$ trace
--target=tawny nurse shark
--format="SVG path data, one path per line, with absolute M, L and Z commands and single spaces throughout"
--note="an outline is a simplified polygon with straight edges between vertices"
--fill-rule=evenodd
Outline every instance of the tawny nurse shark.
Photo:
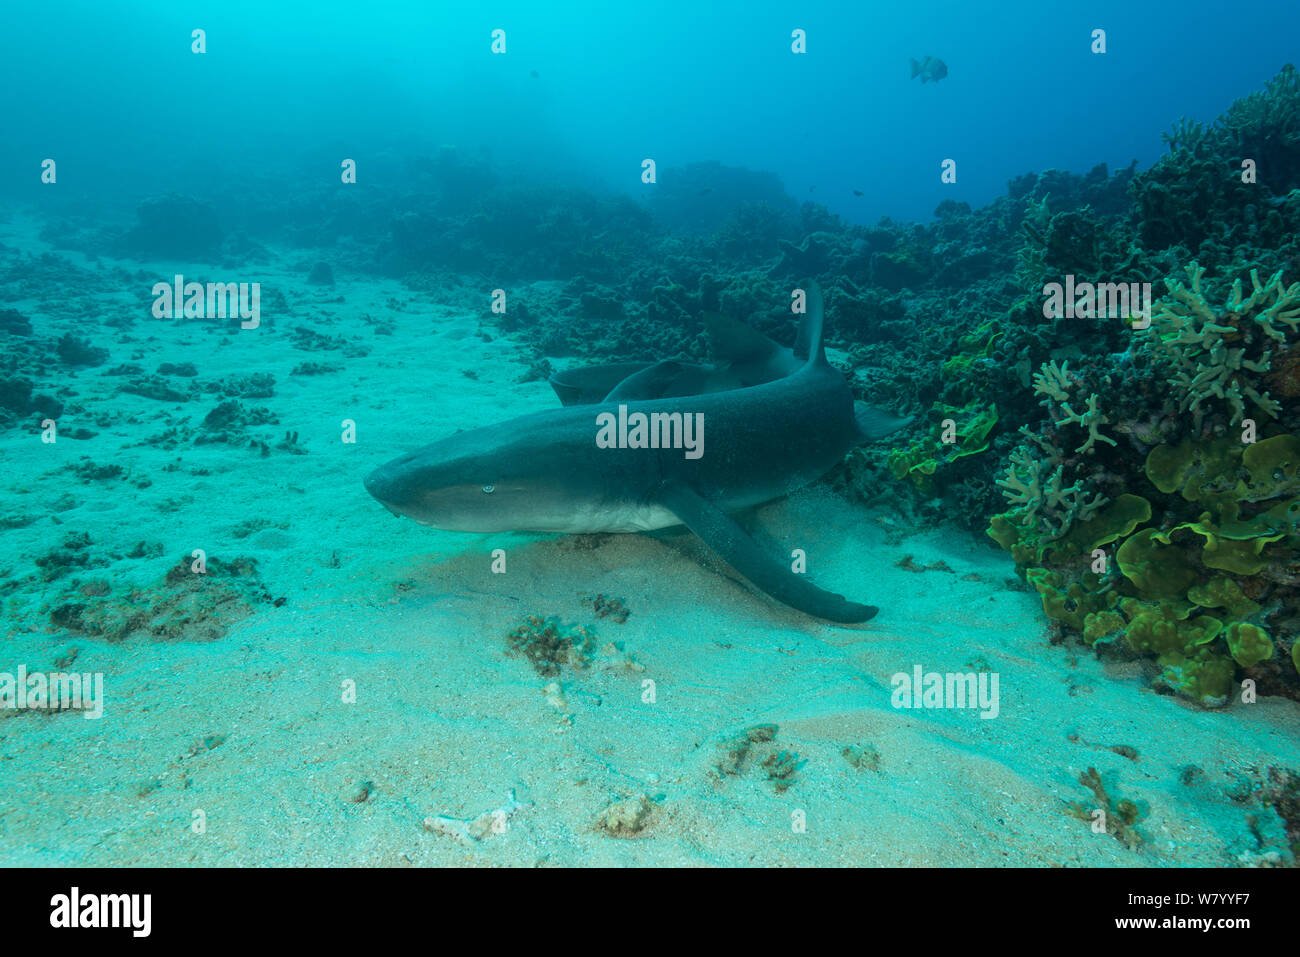
M 533 531 L 567 533 L 636 532 L 685 525 L 756 587 L 778 601 L 816 618 L 845 623 L 866 622 L 879 610 L 821 589 L 791 570 L 788 559 L 766 553 L 730 514 L 779 498 L 823 476 L 853 447 L 885 436 L 910 422 L 856 403 L 844 378 L 827 362 L 822 342 L 823 308 L 819 288 L 807 286 L 807 309 L 794 351 L 784 349 L 740 323 L 711 322 L 715 350 L 726 363 L 703 367 L 674 362 L 596 367 L 585 374 L 560 374 L 552 384 L 567 406 L 456 434 L 383 464 L 364 479 L 367 490 L 393 513 L 439 529 L 470 532 Z M 609 448 L 597 443 L 598 421 L 635 417 L 636 413 L 701 417 L 707 441 L 704 454 L 692 459 L 679 448 Z M 603 399 L 592 397 L 613 382 Z

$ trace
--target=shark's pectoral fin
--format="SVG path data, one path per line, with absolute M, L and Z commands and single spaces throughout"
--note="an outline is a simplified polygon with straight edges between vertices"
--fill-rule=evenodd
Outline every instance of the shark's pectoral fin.
M 668 482 L 661 487 L 656 497 L 659 503 L 671 511 L 704 542 L 756 586 L 778 601 L 812 616 L 839 623 L 859 623 L 874 617 L 878 611 L 877 607 L 849 602 L 841 596 L 818 588 L 784 564 L 767 555 L 736 521 L 682 482 Z

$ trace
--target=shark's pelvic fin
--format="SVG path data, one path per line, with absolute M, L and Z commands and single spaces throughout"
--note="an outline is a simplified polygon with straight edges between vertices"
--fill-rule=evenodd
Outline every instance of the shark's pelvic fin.
M 736 521 L 681 481 L 670 481 L 661 485 L 656 497 L 659 503 L 671 511 L 704 542 L 757 587 L 780 602 L 812 616 L 839 623 L 860 623 L 875 616 L 879 608 L 850 602 L 841 596 L 818 588 L 780 562 L 767 555 Z
M 855 400 L 854 407 L 855 422 L 864 442 L 875 441 L 901 429 L 910 424 L 914 417 L 900 417 Z

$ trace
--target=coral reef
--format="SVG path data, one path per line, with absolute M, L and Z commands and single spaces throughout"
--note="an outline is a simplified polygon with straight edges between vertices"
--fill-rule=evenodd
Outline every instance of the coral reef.
M 282 604 L 283 599 L 274 599 L 262 586 L 254 559 L 240 557 L 228 562 L 208 557 L 203 574 L 195 571 L 193 558 L 184 555 L 159 583 L 146 589 L 123 586 L 115 588 L 105 580 L 74 581 L 61 597 L 45 608 L 51 628 L 68 634 L 114 642 L 143 638 L 159 641 L 216 641 L 233 625 L 253 613 L 259 603 Z M 89 537 L 80 535 L 41 560 L 47 582 L 80 569 L 101 568 L 104 562 L 91 556 Z
M 123 251 L 129 254 L 180 259 L 207 259 L 218 255 L 224 237 L 215 212 L 210 205 L 190 197 L 173 194 L 169 194 L 142 202 L 137 209 L 138 223 L 126 234 L 122 245 Z
M 1300 83 L 1289 65 L 1264 90 L 1239 101 L 1211 128 L 1184 122 L 1168 137 L 1169 153 L 1148 172 L 1095 170 L 1083 177 L 1051 171 L 1014 180 L 1005 198 L 976 213 L 953 203 L 938 211 L 935 226 L 904 229 L 886 221 L 860 238 L 855 258 L 822 236 L 827 263 L 846 277 L 826 280 L 835 317 L 852 316 L 851 330 L 873 321 L 876 333 L 899 321 L 909 323 L 909 335 L 851 347 L 852 380 L 865 399 L 921 413 L 920 424 L 885 448 L 853 452 L 835 480 L 846 491 L 877 501 L 890 477 L 915 490 L 905 511 L 913 520 L 978 524 L 1011 555 L 1058 630 L 1103 654 L 1151 659 L 1154 686 L 1211 706 L 1225 704 L 1231 693 L 1300 695 L 1300 572 L 1300 489 L 1294 478 L 1300 451 L 1300 201 Z M 963 275 L 964 295 L 936 321 L 939 281 L 923 277 L 928 262 L 974 261 L 987 250 L 988 272 Z M 1050 286 L 1067 276 L 1079 294 L 1068 317 L 1043 305 Z M 1239 175 L 1244 158 L 1268 157 L 1268 183 Z M 1139 284 L 1120 297 L 1120 286 L 1153 282 L 1149 300 Z M 909 291 L 899 306 L 886 298 L 895 288 Z
M 1222 309 L 1212 309 L 1202 267 L 1187 266 L 1188 284 L 1171 279 L 1147 329 L 1133 331 L 1127 355 L 1146 353 L 1147 362 L 1127 362 L 1110 375 L 1072 376 L 1066 364 L 1045 363 L 1033 383 L 1050 415 L 1040 431 L 1024 430 L 1001 485 L 1010 509 L 992 518 L 987 533 L 1008 550 L 1042 599 L 1045 613 L 1091 646 L 1156 658 L 1157 684 L 1205 704 L 1225 704 L 1237 676 L 1254 680 L 1257 691 L 1300 697 L 1295 666 L 1295 620 L 1300 617 L 1300 578 L 1294 570 L 1300 543 L 1300 437 L 1294 431 L 1300 404 L 1285 392 L 1273 399 L 1264 387 L 1271 350 L 1291 350 L 1300 342 L 1300 284 L 1284 287 L 1279 273 L 1264 283 L 1251 271 L 1251 295 L 1244 296 L 1241 278 L 1233 282 Z M 1089 412 L 1075 416 L 1066 401 L 1076 388 L 1089 390 Z M 1088 440 L 1075 447 L 1062 428 L 1088 429 Z M 1119 440 L 1094 433 L 1099 424 L 1111 424 Z M 1140 404 L 1109 397 L 1127 393 L 1142 396 Z M 1108 414 L 1097 402 L 1107 395 Z
M 588 628 L 579 624 L 565 628 L 557 618 L 530 615 L 521 623 L 511 628 L 505 636 L 509 652 L 524 656 L 540 675 L 551 677 L 560 675 L 563 665 L 585 670 L 596 654 L 596 635 Z

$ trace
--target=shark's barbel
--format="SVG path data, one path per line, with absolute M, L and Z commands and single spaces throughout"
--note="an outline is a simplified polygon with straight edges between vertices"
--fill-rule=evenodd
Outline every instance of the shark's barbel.
M 626 373 L 601 402 L 590 401 L 592 384 L 609 385 L 610 372 L 571 377 L 555 387 L 568 406 L 460 433 L 387 462 L 364 479 L 367 490 L 393 512 L 437 528 L 469 532 L 532 531 L 568 533 L 631 532 L 685 525 L 744 576 L 774 599 L 815 617 L 848 624 L 872 618 L 879 610 L 821 589 L 761 548 L 729 513 L 774 500 L 825 475 L 853 447 L 889 434 L 909 422 L 855 403 L 846 381 L 826 360 L 822 342 L 823 311 L 820 292 L 814 283 L 808 289 L 807 312 L 794 355 L 740 324 L 713 334 L 733 360 L 725 366 L 691 366 L 670 361 L 643 367 L 602 367 Z M 675 448 L 602 448 L 596 443 L 598 414 L 617 412 L 625 405 L 627 414 L 702 415 L 708 435 L 707 453 L 694 460 Z

